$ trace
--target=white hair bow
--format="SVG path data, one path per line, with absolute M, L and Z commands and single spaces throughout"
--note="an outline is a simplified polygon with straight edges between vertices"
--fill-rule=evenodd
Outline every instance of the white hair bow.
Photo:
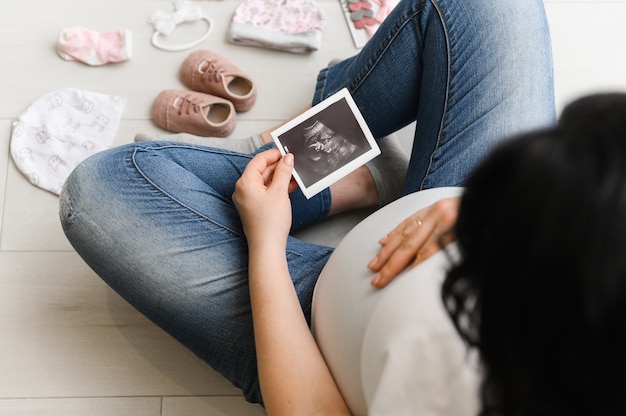
M 191 48 L 203 41 L 209 36 L 212 28 L 212 21 L 204 15 L 200 7 L 192 5 L 189 0 L 174 0 L 174 13 L 169 14 L 159 9 L 152 14 L 149 21 L 154 25 L 155 31 L 152 40 L 153 45 L 161 49 L 172 51 L 178 51 Z M 181 23 L 198 21 L 196 20 L 205 20 L 208 24 L 208 30 L 200 39 L 186 44 L 171 46 L 164 45 L 159 41 L 158 37 L 162 34 L 167 36 L 173 33 L 177 25 Z

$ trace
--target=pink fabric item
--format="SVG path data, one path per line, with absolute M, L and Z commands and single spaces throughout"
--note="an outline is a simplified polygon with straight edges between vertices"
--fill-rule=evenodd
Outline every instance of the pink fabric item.
M 64 59 L 70 61 L 78 61 L 93 66 L 97 66 L 109 63 L 123 62 L 131 58 L 132 52 L 132 33 L 126 29 L 120 29 L 103 32 L 99 32 L 82 27 L 70 27 L 62 30 L 59 35 L 57 49 L 59 56 Z
M 357 0 L 357 1 L 349 3 L 349 10 L 352 11 L 356 11 L 364 9 L 368 10 L 372 8 L 372 4 L 369 1 L 365 0 Z
M 314 30 L 322 30 L 325 22 L 325 16 L 323 12 L 313 0 L 245 0 L 240 4 L 235 13 L 233 20 L 238 23 L 246 24 L 274 31 L 288 33 L 299 33 Z
M 327 17 L 314 0 L 243 0 L 236 10 L 228 32 L 228 40 L 232 43 L 242 45 L 256 46 L 296 53 L 313 52 L 321 47 L 322 30 Z

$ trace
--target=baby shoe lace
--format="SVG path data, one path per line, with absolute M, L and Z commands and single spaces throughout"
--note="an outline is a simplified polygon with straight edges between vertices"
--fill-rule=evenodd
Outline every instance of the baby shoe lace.
M 218 65 L 218 61 L 215 59 L 203 61 L 198 65 L 198 71 L 207 81 L 220 82 L 223 73 L 223 69 Z
M 193 111 L 195 113 L 200 113 L 203 103 L 202 101 L 198 101 L 189 96 L 177 96 L 173 104 L 174 108 L 178 108 L 178 115 L 181 116 L 183 115 L 183 112 L 188 115 Z

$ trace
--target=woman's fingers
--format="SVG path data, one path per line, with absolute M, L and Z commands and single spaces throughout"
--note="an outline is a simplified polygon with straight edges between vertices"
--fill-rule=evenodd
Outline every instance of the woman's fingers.
M 291 186 L 291 178 L 293 166 L 293 154 L 282 157 L 278 149 L 272 149 L 255 156 L 248 164 L 241 177 L 236 184 L 232 199 L 240 215 L 248 241 L 269 241 L 275 238 L 280 241 L 288 234 L 291 221 L 291 207 L 288 193 Z
M 269 187 L 274 181 L 275 168 L 280 167 L 281 171 L 280 176 L 280 180 L 275 183 L 281 183 L 281 187 L 286 184 L 288 192 L 292 192 L 297 187 L 297 183 L 292 178 L 292 172 L 294 161 L 293 154 L 288 154 L 283 157 L 278 150 L 274 148 L 261 153 L 255 156 L 249 163 L 241 177 L 245 180 L 249 177 L 253 180 L 257 180 L 256 175 L 259 174 L 264 184 Z M 284 164 L 278 164 L 282 157 Z
M 403 270 L 407 267 L 416 265 L 428 258 L 441 249 L 441 246 L 453 241 L 454 237 L 450 232 L 456 220 L 459 198 L 449 198 L 438 201 L 434 204 L 419 211 L 403 221 L 387 235 L 379 241 L 381 248 L 375 257 L 367 266 L 376 273 L 371 283 L 377 287 L 384 287 Z
M 294 162 L 294 158 L 293 154 L 288 153 L 283 157 L 281 162 L 276 164 L 271 178 L 271 182 L 270 187 L 275 188 L 277 193 L 278 192 L 281 194 L 288 194 L 289 192 L 292 175 L 293 166 Z

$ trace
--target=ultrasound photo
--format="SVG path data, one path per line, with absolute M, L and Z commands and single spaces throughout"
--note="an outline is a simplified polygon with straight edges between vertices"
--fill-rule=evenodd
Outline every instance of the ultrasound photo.
M 348 91 L 344 89 L 271 133 L 279 148 L 283 154 L 290 153 L 294 154 L 295 166 L 294 177 L 307 197 L 312 196 L 379 154 L 380 150 Z

